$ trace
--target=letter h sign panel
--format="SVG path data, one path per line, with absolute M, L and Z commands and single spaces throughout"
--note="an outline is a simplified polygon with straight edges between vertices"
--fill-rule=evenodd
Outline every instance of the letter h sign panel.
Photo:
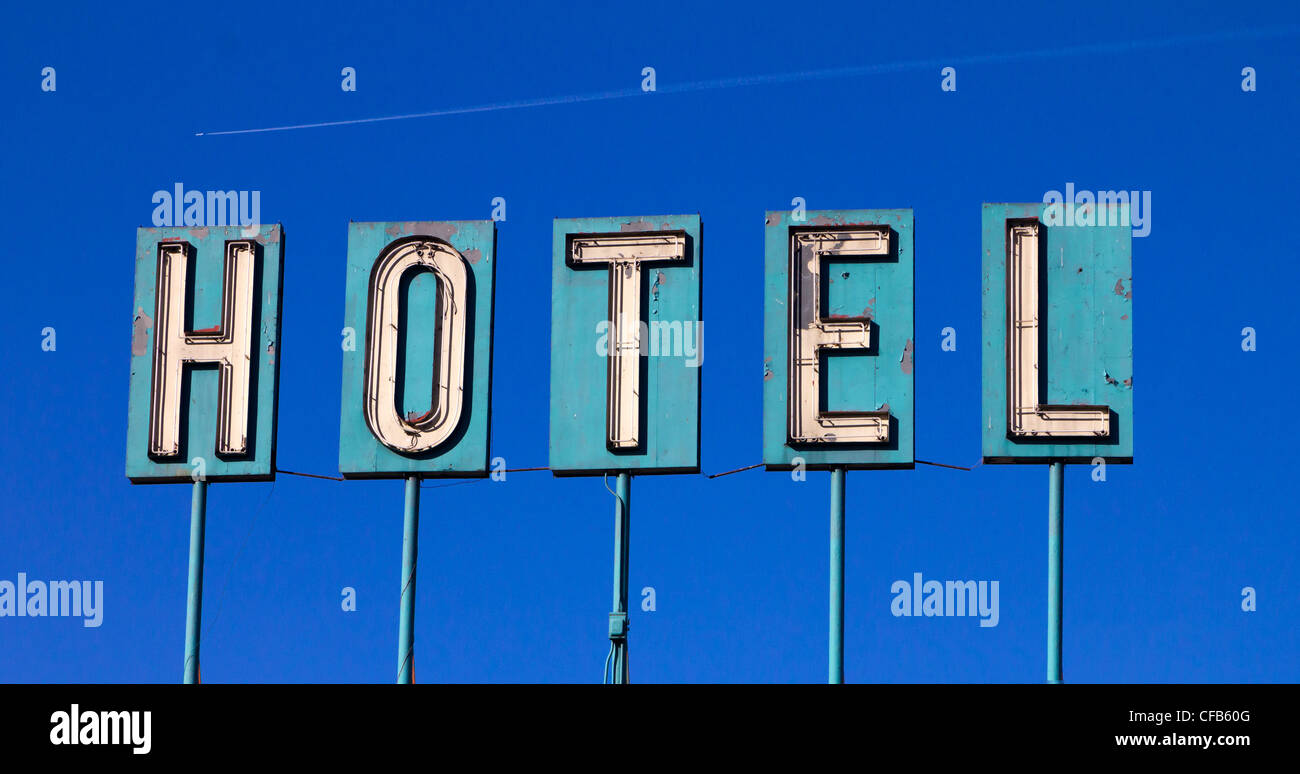
M 1123 225 L 1062 225 L 1059 204 L 984 204 L 982 219 L 983 275 L 983 387 L 982 410 L 983 459 L 985 463 L 1088 462 L 1099 457 L 1109 462 L 1133 462 L 1132 234 L 1126 205 L 1117 205 L 1105 220 Z
M 558 219 L 554 220 L 551 342 L 550 467 L 554 475 L 586 475 L 617 471 L 636 473 L 693 473 L 699 471 L 699 403 L 703 337 L 701 315 L 701 222 L 698 215 L 641 217 Z
M 140 228 L 137 243 L 126 471 L 132 483 L 180 482 L 195 479 L 260 481 L 274 479 L 283 235 L 280 225 L 250 226 Z
M 415 475 L 434 477 L 485 477 L 488 473 L 491 369 L 496 225 L 491 221 L 450 222 L 356 222 L 349 224 L 339 456 L 340 471 L 345 478 L 391 478 Z
M 843 210 L 800 213 L 767 212 L 765 231 L 763 461 L 767 469 L 898 468 L 914 468 L 914 285 L 913 212 L 909 209 Z

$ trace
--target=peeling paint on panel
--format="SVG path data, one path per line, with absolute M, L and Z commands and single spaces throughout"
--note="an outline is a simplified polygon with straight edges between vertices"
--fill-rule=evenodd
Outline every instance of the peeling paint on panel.
M 133 325 L 132 356 L 141 356 L 146 354 L 153 322 L 152 318 L 140 306 L 135 316 Z
M 912 375 L 914 366 L 913 359 L 914 345 L 912 339 L 908 339 L 905 344 L 902 355 L 900 359 L 900 368 L 904 374 Z
M 466 259 L 472 264 L 477 264 L 481 259 L 481 251 L 478 249 L 468 249 L 463 253 Z
M 447 222 L 415 221 L 390 223 L 385 229 L 385 233 L 395 237 L 407 235 L 427 235 L 449 241 L 459 231 L 454 223 Z
M 657 271 L 654 281 L 650 288 L 651 297 L 653 302 L 657 303 L 660 299 L 660 290 L 666 283 L 666 278 L 663 271 Z M 655 314 L 659 310 L 656 305 Z
M 1131 288 L 1126 291 L 1123 278 L 1119 278 L 1116 283 L 1114 289 L 1115 294 L 1127 299 L 1132 299 L 1132 292 Z

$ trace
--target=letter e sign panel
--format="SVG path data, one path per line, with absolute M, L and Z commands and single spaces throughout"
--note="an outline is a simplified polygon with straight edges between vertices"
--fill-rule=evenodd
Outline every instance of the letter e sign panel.
M 1081 205 L 1078 218 L 1060 218 L 1060 204 L 985 204 L 982 211 L 983 284 L 982 290 L 983 370 L 982 427 L 984 463 L 1018 463 L 1060 461 L 1088 462 L 1099 456 L 1109 462 L 1133 462 L 1132 237 L 1127 205 L 1111 205 L 1107 212 L 1086 213 Z M 1114 222 L 1124 225 L 1063 225 L 1061 221 Z
M 911 209 L 807 211 L 797 221 L 791 212 L 768 211 L 765 228 L 763 462 L 768 470 L 788 470 L 801 463 L 808 469 L 914 468 L 914 221 Z
M 280 225 L 253 226 L 139 228 L 137 242 L 126 467 L 126 474 L 133 483 L 187 482 L 200 475 L 208 481 L 274 480 L 281 288 L 284 238 Z
M 696 215 L 555 219 L 553 229 L 553 255 L 549 465 L 554 475 L 586 475 L 617 471 L 638 474 L 699 472 L 699 410 L 703 335 L 701 317 L 701 219 Z
M 490 221 L 349 223 L 339 464 L 345 478 L 392 478 L 416 474 L 431 477 L 484 477 L 488 472 L 496 224 Z

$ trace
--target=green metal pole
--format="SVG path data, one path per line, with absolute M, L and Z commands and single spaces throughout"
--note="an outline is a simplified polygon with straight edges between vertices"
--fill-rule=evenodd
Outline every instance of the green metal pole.
M 1058 684 L 1063 682 L 1062 660 L 1063 582 L 1063 530 L 1064 462 L 1052 462 L 1050 466 L 1049 510 L 1049 571 L 1048 584 L 1047 683 Z
M 184 675 L 183 684 L 196 684 L 199 679 L 200 633 L 203 573 L 207 483 L 204 479 L 193 482 L 192 497 L 188 578 Z
M 830 541 L 829 669 L 829 684 L 843 684 L 844 545 L 845 469 L 836 468 L 831 471 Z
M 416 577 L 420 484 L 418 476 L 406 477 L 404 517 L 401 601 L 399 627 L 399 666 L 397 684 L 412 684 L 414 680 L 413 660 Z
M 613 594 L 613 611 L 610 615 L 609 633 L 613 660 L 613 671 L 611 679 L 612 684 L 625 684 L 629 683 L 628 664 L 627 610 L 629 569 L 630 497 L 630 473 L 618 473 L 616 493 L 615 556 Z

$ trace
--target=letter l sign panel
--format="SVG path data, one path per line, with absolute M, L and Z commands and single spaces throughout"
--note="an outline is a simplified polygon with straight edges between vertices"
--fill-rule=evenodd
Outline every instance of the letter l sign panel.
M 188 482 L 197 470 L 208 480 L 274 480 L 276 399 L 279 359 L 279 325 L 284 239 L 281 226 L 144 228 L 138 229 L 128 425 L 127 476 L 134 483 Z
M 982 220 L 983 274 L 983 384 L 982 413 L 983 459 L 987 464 L 1062 461 L 1088 462 L 1099 456 L 1109 462 L 1130 463 L 1133 457 L 1132 236 L 1126 204 L 1085 219 L 1125 225 L 1053 225 L 1063 220 L 1051 208 L 1072 205 L 1022 204 L 984 204 Z M 1067 218 L 1065 222 L 1079 222 L 1086 218 Z

